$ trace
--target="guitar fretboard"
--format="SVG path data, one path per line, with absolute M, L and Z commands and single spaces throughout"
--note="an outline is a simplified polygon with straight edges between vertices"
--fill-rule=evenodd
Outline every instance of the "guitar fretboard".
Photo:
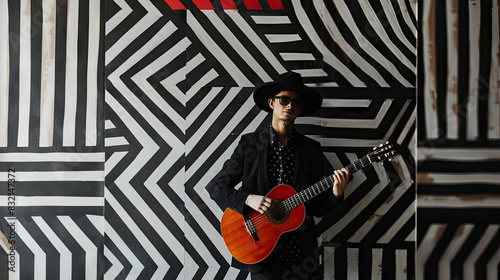
M 335 181 L 333 174 L 324 179 L 309 187 L 303 190 L 283 201 L 286 211 L 288 212 L 305 203 L 333 186 Z M 373 163 L 370 158 L 370 153 L 362 158 L 356 161 L 345 167 L 352 174 L 353 174 L 361 170 L 365 167 Z

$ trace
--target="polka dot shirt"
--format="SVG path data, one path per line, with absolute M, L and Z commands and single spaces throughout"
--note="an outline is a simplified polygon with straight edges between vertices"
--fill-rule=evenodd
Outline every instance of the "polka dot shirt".
M 269 149 L 268 172 L 271 185 L 272 186 L 283 184 L 292 185 L 294 177 L 295 167 L 295 142 L 296 134 L 295 129 L 291 136 L 288 140 L 286 145 L 282 145 L 280 141 L 271 128 L 271 148 Z
M 267 166 L 271 186 L 276 186 L 282 184 L 292 185 L 294 179 L 295 167 L 296 132 L 295 129 L 285 145 L 283 146 L 271 127 L 271 146 L 269 150 L 269 156 Z M 277 251 L 275 261 L 278 263 L 291 263 L 300 261 L 302 256 L 298 240 L 293 232 L 284 234 L 280 238 L 281 250 Z

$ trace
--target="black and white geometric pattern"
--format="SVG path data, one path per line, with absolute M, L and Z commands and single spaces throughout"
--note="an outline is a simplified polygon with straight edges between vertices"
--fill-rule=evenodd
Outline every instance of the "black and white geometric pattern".
M 275 1 L 133 0 L 93 1 L 60 0 L 0 1 L 0 59 L 0 101 L 0 181 L 4 187 L 0 189 L 1 260 L 7 269 L 0 269 L 1 279 L 30 279 L 38 276 L 53 279 L 247 279 L 248 275 L 229 266 L 230 256 L 218 231 L 222 210 L 208 196 L 204 187 L 233 151 L 240 135 L 267 124 L 270 118 L 253 104 L 252 90 L 255 85 L 269 81 L 288 70 L 299 72 L 309 86 L 317 88 L 325 100 L 317 114 L 297 120 L 298 130 L 321 143 L 329 160 L 337 168 L 350 164 L 384 141 L 398 142 L 404 151 L 395 161 L 375 164 L 356 174 L 346 192 L 346 200 L 338 210 L 317 221 L 321 234 L 325 279 L 389 278 L 409 279 L 439 275 L 488 277 L 498 274 L 498 238 L 498 223 L 492 214 L 481 219 L 471 218 L 495 209 L 495 165 L 486 164 L 498 141 L 498 118 L 492 105 L 479 99 L 477 116 L 468 110 L 467 117 L 442 121 L 440 114 L 449 109 L 441 97 L 437 98 L 438 112 L 428 110 L 429 81 L 435 81 L 436 93 L 447 88 L 440 62 L 434 77 L 424 73 L 432 59 L 426 43 L 417 43 L 417 37 L 428 38 L 428 20 L 437 10 L 430 6 L 445 4 L 421 1 L 395 1 Z M 435 184 L 447 185 L 448 180 L 475 182 L 486 206 L 471 205 L 474 211 L 446 224 L 449 212 L 470 210 L 452 197 L 445 201 L 449 208 L 431 216 L 436 208 L 436 195 L 453 193 L 452 187 L 434 188 Z M 489 53 L 498 48 L 498 8 L 488 16 L 487 6 L 498 7 L 498 2 L 477 1 L 467 6 L 460 1 L 461 11 L 467 11 L 469 27 L 488 26 L 491 36 Z M 488 73 L 482 64 L 475 68 L 481 77 L 491 77 L 489 92 L 494 92 L 498 58 L 491 55 L 479 61 L 493 60 Z M 466 158 L 458 164 L 459 176 L 448 176 L 457 169 L 442 169 L 455 153 Z M 426 111 L 417 131 L 417 101 Z M 471 44 L 468 64 L 476 64 L 476 49 Z M 460 183 L 455 183 L 462 195 L 476 193 Z M 433 133 L 446 130 L 449 137 L 439 142 Z M 419 167 L 419 199 L 415 200 L 416 171 Z M 438 54 L 455 53 L 436 44 Z M 453 11 L 438 19 L 453 22 Z M 476 33 L 469 29 L 465 36 L 475 39 Z M 474 170 L 485 170 L 482 177 L 474 176 Z M 464 69 L 461 63 L 457 75 L 463 78 Z M 436 25 L 439 32 L 447 30 L 444 25 Z M 420 214 L 417 220 L 415 210 L 419 203 Z M 472 77 L 461 87 L 467 89 Z

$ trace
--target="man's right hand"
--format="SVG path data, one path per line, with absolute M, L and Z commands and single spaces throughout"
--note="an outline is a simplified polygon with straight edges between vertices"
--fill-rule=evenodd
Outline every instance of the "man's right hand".
M 250 194 L 246 199 L 245 204 L 255 210 L 262 214 L 269 210 L 274 204 L 272 199 L 271 198 L 259 195 Z

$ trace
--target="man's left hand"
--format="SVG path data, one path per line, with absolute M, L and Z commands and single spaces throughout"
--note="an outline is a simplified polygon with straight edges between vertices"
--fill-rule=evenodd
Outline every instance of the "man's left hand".
M 342 168 L 342 169 L 334 171 L 334 179 L 335 179 L 333 187 L 333 194 L 335 198 L 340 198 L 343 194 L 346 186 L 349 181 L 350 176 L 350 172 L 346 168 Z

